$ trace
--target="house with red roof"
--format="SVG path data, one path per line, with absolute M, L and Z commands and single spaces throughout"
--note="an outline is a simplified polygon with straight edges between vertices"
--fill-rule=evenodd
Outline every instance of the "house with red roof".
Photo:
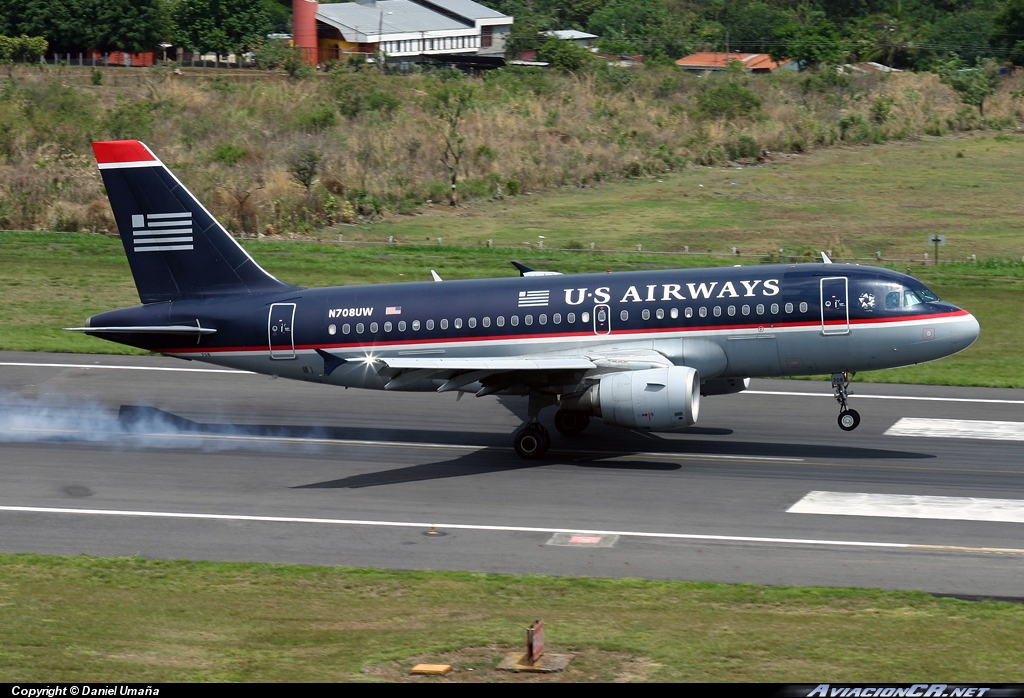
M 699 52 L 676 60 L 676 64 L 685 69 L 693 72 L 724 71 L 733 61 L 740 61 L 745 69 L 754 73 L 772 73 L 782 70 L 799 70 L 798 61 L 786 59 L 775 62 L 767 53 L 709 52 Z

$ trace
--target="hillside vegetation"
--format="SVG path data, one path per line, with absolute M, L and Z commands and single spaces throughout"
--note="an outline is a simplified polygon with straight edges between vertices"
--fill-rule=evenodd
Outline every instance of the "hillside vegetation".
M 753 76 L 740 73 L 701 78 L 673 68 L 601 69 L 579 75 L 502 69 L 477 80 L 446 72 L 406 75 L 338 71 L 307 80 L 291 80 L 283 74 L 121 69 L 10 67 L 0 90 L 0 228 L 109 232 L 114 228 L 89 145 L 94 139 L 143 139 L 234 232 L 273 234 L 317 230 L 342 223 L 376 219 L 387 211 L 408 212 L 425 203 L 448 201 L 454 168 L 461 200 L 507 197 L 559 187 L 588 187 L 603 181 L 650 177 L 699 165 L 755 160 L 767 153 L 796 152 L 839 144 L 873 143 L 982 128 L 979 110 L 961 102 L 956 93 L 931 73 L 843 76 L 833 70 Z M 985 129 L 1011 130 L 1024 121 L 1021 76 L 1010 76 L 985 103 Z M 454 147 L 445 155 L 446 138 Z

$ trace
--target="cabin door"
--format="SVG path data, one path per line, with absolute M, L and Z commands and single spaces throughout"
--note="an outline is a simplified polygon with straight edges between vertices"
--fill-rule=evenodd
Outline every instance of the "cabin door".
M 822 335 L 847 335 L 850 331 L 848 296 L 848 277 L 825 277 L 820 280 L 820 292 L 822 331 Z
M 293 325 L 296 307 L 296 303 L 277 303 L 270 306 L 268 325 L 268 338 L 270 355 L 270 359 L 292 359 L 296 358 L 293 333 Z

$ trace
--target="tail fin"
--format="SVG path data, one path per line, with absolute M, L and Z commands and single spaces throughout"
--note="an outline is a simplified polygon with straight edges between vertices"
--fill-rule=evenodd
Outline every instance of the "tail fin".
M 283 283 L 264 271 L 152 152 L 140 141 L 107 141 L 92 145 L 142 303 L 218 295 L 292 290 L 296 287 Z

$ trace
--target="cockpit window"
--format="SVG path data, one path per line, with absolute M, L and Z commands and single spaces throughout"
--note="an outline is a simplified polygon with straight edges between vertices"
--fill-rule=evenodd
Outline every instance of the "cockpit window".
M 901 288 L 896 290 L 892 290 L 887 293 L 885 299 L 885 308 L 888 310 L 894 310 L 913 307 L 928 302 L 934 302 L 939 300 L 938 296 L 927 288 L 922 286 L 914 289 L 908 288 Z

